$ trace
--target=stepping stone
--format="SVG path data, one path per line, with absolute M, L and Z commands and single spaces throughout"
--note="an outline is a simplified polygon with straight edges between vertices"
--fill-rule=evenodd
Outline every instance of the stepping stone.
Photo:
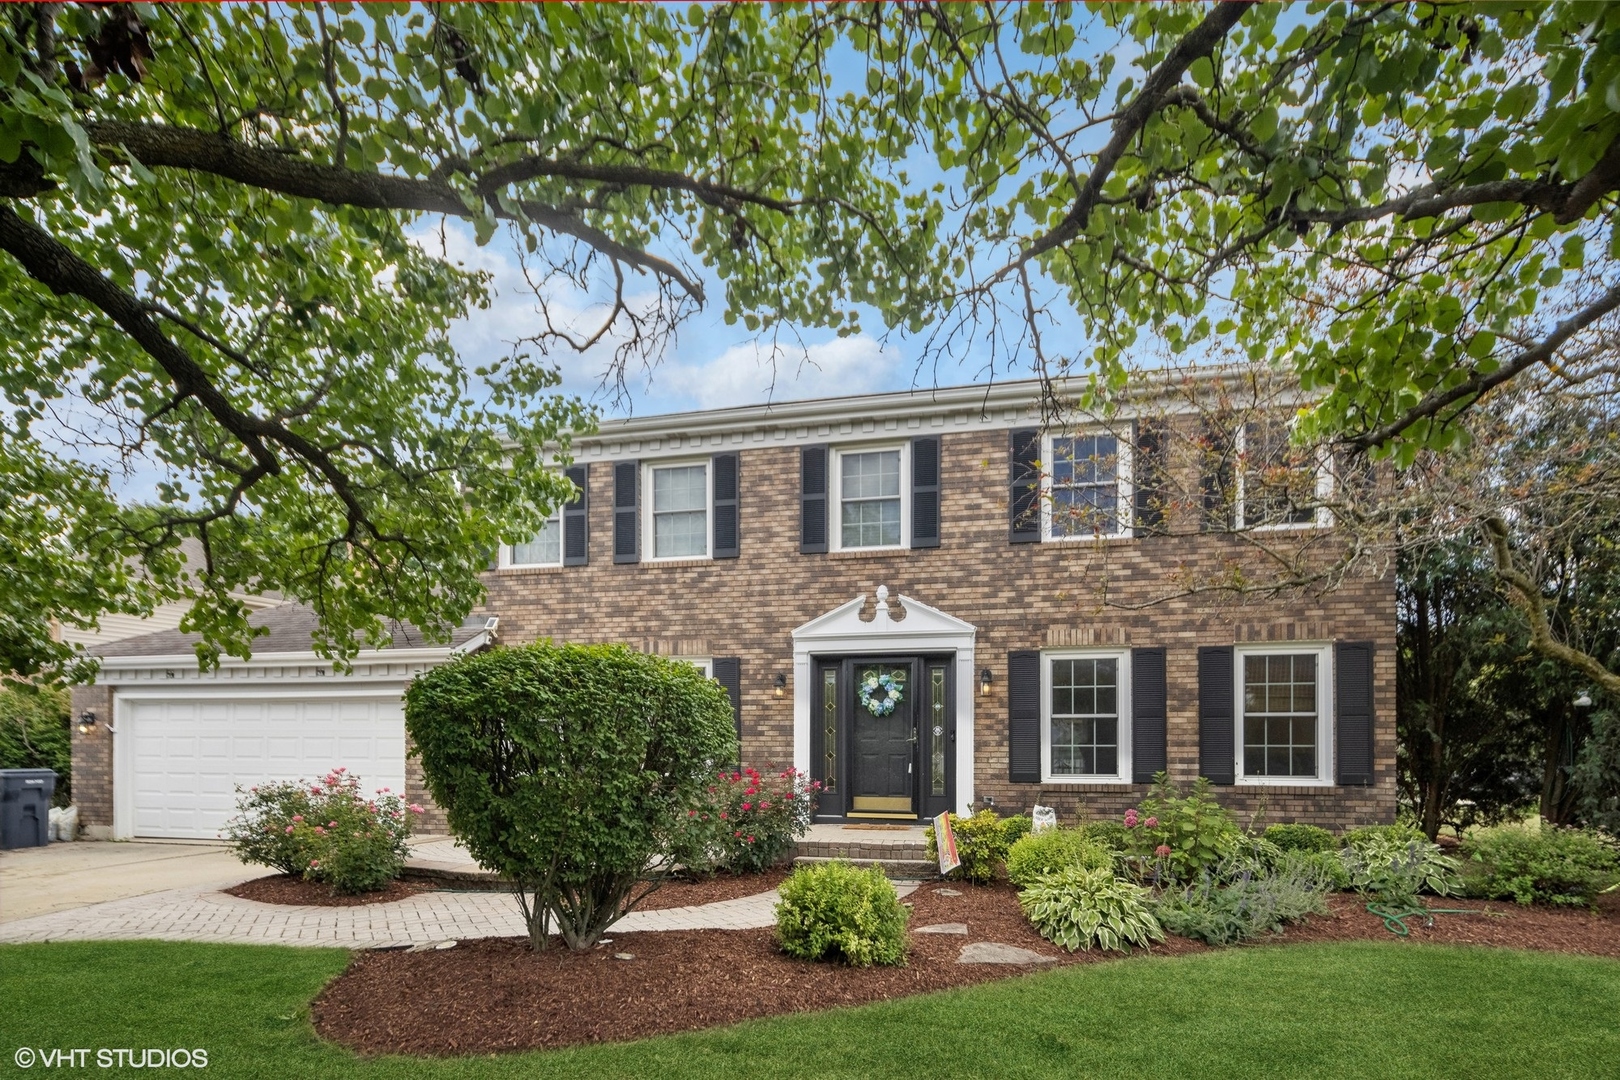
M 1025 965 L 1056 962 L 1056 958 L 1047 956 L 1022 948 L 994 942 L 974 942 L 963 947 L 957 962 L 964 964 L 992 964 Z
M 923 934 L 967 935 L 968 931 L 967 925 L 963 923 L 946 923 L 944 924 L 936 924 L 915 928 L 913 932 Z
M 939 888 L 934 891 L 935 895 L 955 897 L 963 895 L 960 891 L 946 888 Z

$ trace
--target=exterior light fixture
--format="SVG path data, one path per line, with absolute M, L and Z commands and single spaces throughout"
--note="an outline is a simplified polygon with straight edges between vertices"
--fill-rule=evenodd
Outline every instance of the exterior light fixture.
M 97 720 L 95 713 L 91 710 L 86 710 L 80 714 L 79 721 L 79 732 L 82 734 L 87 734 L 95 727 Z
M 980 691 L 981 695 L 985 695 L 989 693 L 993 680 L 993 674 L 990 668 L 986 667 L 981 670 L 980 675 Z
M 774 693 L 777 698 L 783 697 L 787 683 L 786 676 L 780 673 L 776 675 L 774 683 Z

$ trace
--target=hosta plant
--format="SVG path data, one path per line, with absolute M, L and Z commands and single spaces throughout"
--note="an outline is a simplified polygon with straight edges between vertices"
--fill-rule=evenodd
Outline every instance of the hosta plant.
M 1341 851 L 1341 861 L 1348 874 L 1350 887 L 1359 892 L 1376 895 L 1386 903 L 1411 903 L 1422 892 L 1445 896 L 1455 894 L 1461 887 L 1458 861 L 1443 854 L 1439 846 L 1424 840 L 1403 840 L 1393 835 L 1367 837 Z
M 1041 936 L 1068 950 L 1089 949 L 1094 945 L 1111 951 L 1128 951 L 1132 945 L 1147 947 L 1151 942 L 1163 940 L 1163 931 L 1149 908 L 1147 890 L 1130 882 L 1115 878 L 1109 870 L 1072 868 L 1037 879 L 1018 894 L 1023 913 Z

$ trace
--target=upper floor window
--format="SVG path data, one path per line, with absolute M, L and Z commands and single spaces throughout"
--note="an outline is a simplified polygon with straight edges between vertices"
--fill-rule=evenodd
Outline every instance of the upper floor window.
M 838 545 L 843 549 L 901 547 L 905 534 L 905 500 L 901 497 L 905 453 L 901 447 L 837 451 L 837 469 Z
M 707 557 L 710 551 L 709 494 L 709 465 L 705 462 L 648 467 L 648 486 L 651 490 L 649 547 L 653 559 Z
M 1130 529 L 1129 497 L 1130 463 L 1129 445 L 1112 434 L 1097 433 L 1071 436 L 1048 436 L 1045 456 L 1047 467 L 1043 470 L 1045 534 L 1048 539 L 1083 538 L 1124 535 Z
M 1237 516 L 1239 528 L 1266 528 L 1307 526 L 1321 523 L 1322 484 L 1327 478 L 1313 449 L 1294 444 L 1288 424 L 1276 417 L 1244 425 L 1238 432 L 1238 444 L 1242 466 L 1237 475 Z
M 506 565 L 512 567 L 545 566 L 560 566 L 562 562 L 562 531 L 560 519 L 555 516 L 542 524 L 538 532 L 528 542 L 511 545 L 507 552 Z
M 1079 781 L 1120 782 L 1129 776 L 1129 651 L 1101 650 L 1048 652 L 1042 656 L 1044 685 L 1044 736 L 1045 778 L 1051 782 Z
M 1327 695 L 1328 648 L 1293 648 L 1240 649 L 1237 654 L 1239 706 L 1239 777 L 1252 781 L 1321 781 L 1327 777 L 1330 705 Z

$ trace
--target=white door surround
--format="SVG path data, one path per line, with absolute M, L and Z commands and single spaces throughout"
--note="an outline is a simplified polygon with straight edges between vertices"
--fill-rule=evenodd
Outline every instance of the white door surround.
M 794 683 L 793 751 L 795 768 L 808 775 L 811 768 L 811 724 L 814 657 L 867 654 L 954 653 L 956 678 L 954 690 L 956 707 L 955 813 L 967 814 L 974 797 L 975 626 L 901 594 L 891 597 L 887 586 L 876 587 L 876 611 L 870 622 L 860 618 L 869 596 L 864 594 L 798 627 L 792 632 Z M 896 619 L 890 611 L 891 602 L 898 604 L 904 617 Z

